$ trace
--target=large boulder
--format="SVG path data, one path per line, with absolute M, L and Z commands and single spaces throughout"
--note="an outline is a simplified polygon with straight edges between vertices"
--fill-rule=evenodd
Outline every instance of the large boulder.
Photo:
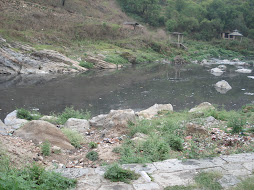
M 136 113 L 139 117 L 144 117 L 142 118 L 150 119 L 157 115 L 159 113 L 157 112 L 164 111 L 173 111 L 173 106 L 170 104 L 156 104 L 147 109 Z
M 23 119 L 21 119 L 17 118 L 17 110 L 14 110 L 14 111 L 8 114 L 4 120 L 5 125 L 9 127 L 14 130 L 18 129 L 19 128 L 23 125 L 28 122 L 27 120 Z
M 52 124 L 46 121 L 39 120 L 35 120 L 25 124 L 24 126 L 14 132 L 14 135 L 22 138 L 27 140 L 31 140 L 35 143 L 43 142 L 47 140 L 51 143 L 52 146 L 57 146 L 64 149 L 68 149 L 70 150 L 75 148 L 70 144 L 70 143 L 66 136 L 65 136 L 61 130 Z
M 131 122 L 135 123 L 136 119 L 135 113 L 134 111 L 130 109 L 125 109 L 127 110 L 112 110 L 106 115 L 100 115 L 93 118 L 88 122 L 90 122 L 90 126 L 94 127 L 101 128 L 101 127 L 107 129 L 115 127 L 127 127 L 129 122 Z
M 215 84 L 215 89 L 219 92 L 223 94 L 224 94 L 228 91 L 232 89 L 232 88 L 227 81 L 223 80 L 218 82 Z
M 89 128 L 90 126 L 88 121 L 84 119 L 70 118 L 66 121 L 66 122 L 64 126 L 64 127 L 69 128 L 76 131 L 81 133 L 85 133 Z
M 6 129 L 7 128 L 5 124 L 0 120 L 0 134 L 3 135 L 8 135 L 8 133 Z
M 210 103 L 208 102 L 204 102 L 200 104 L 194 108 L 193 108 L 188 111 L 191 113 L 202 113 L 207 110 L 214 109 L 216 108 Z

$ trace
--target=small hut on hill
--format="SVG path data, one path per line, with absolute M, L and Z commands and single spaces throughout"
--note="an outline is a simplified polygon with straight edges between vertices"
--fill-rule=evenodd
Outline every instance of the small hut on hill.
M 240 40 L 241 43 L 243 36 L 241 33 L 240 34 L 238 30 L 234 30 L 231 34 L 230 32 L 225 32 L 221 34 L 221 37 L 224 39 L 236 40 Z

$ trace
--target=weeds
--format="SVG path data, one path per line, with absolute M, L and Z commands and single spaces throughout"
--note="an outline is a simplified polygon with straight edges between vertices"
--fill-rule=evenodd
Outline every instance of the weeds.
M 84 139 L 82 135 L 77 132 L 67 128 L 63 128 L 61 129 L 62 131 L 66 136 L 69 140 L 72 145 L 76 148 L 81 148 L 81 144 L 85 143 L 84 142 Z
M 30 121 L 33 120 L 38 120 L 41 116 L 41 114 L 37 112 L 33 111 L 35 112 L 31 112 L 23 108 L 19 109 L 17 111 L 17 117 L 21 119 L 25 119 Z
M 116 164 L 115 164 L 111 166 L 107 169 L 107 170 L 104 175 L 104 178 L 108 179 L 113 182 L 117 182 L 122 181 L 120 182 L 130 183 L 130 180 L 137 180 L 139 178 L 139 174 L 136 174 L 134 171 L 123 169 Z
M 253 190 L 254 188 L 254 176 L 247 178 L 242 181 L 234 188 L 232 189 L 235 190 Z
M 86 155 L 86 159 L 87 158 L 92 161 L 94 161 L 98 160 L 99 156 L 98 158 L 98 153 L 94 151 L 90 151 L 92 152 L 88 152 Z
M 82 61 L 79 63 L 79 66 L 89 69 L 92 69 L 94 67 L 93 63 Z
M 85 113 L 83 110 L 77 111 L 79 110 L 74 110 L 74 108 L 72 107 L 66 107 L 64 111 L 61 114 L 57 115 L 57 118 L 56 123 L 61 124 L 67 123 L 65 122 L 70 118 L 86 119 L 90 119 L 91 115 L 90 112 L 86 111 Z
M 41 146 L 41 151 L 44 156 L 49 156 L 51 152 L 50 146 L 51 148 L 51 146 L 48 140 L 47 140 L 43 142 Z
M 207 190 L 218 190 L 222 189 L 221 185 L 216 181 L 222 177 L 221 174 L 217 173 L 215 173 L 209 172 L 211 173 L 205 172 L 203 172 L 199 174 L 195 177 L 195 181 L 198 185 Z
M 246 120 L 244 118 L 240 117 L 233 117 L 231 118 L 230 118 L 227 124 L 227 127 L 232 128 L 231 133 L 239 133 L 243 131 L 243 127 L 246 123 Z
M 92 149 L 99 147 L 98 146 L 98 144 L 94 142 L 90 142 L 89 144 L 89 148 Z

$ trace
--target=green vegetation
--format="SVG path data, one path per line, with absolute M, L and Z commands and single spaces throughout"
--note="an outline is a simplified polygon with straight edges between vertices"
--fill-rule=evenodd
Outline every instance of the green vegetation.
M 227 127 L 232 128 L 232 131 L 230 132 L 235 133 L 239 133 L 243 131 L 243 127 L 246 123 L 246 120 L 244 118 L 240 117 L 232 117 L 228 122 Z
M 89 69 L 93 68 L 94 67 L 93 63 L 82 61 L 79 63 L 79 66 Z
M 11 166 L 10 162 L 7 156 L 2 154 L 1 153 L 0 166 L 0 184 L 1 190 L 8 190 L 12 189 L 25 190 L 40 189 L 49 190 L 53 189 L 60 190 L 74 188 L 76 185 L 77 181 L 74 179 L 69 179 L 62 176 L 58 173 L 46 171 L 45 169 L 38 165 L 34 164 L 24 167 L 20 169 Z
M 110 181 L 115 182 L 122 181 L 120 182 L 130 183 L 130 180 L 135 180 L 139 178 L 139 174 L 137 174 L 133 171 L 124 169 L 120 167 L 116 164 L 113 165 L 107 168 L 107 170 L 104 175 L 105 178 L 110 180 Z
M 192 190 L 196 188 L 193 186 L 189 186 L 191 185 L 187 186 L 179 185 L 180 186 L 176 185 L 178 186 L 170 186 L 165 188 L 164 190 Z
M 42 143 L 41 147 L 41 151 L 44 157 L 45 156 L 49 156 L 51 152 L 51 148 L 50 150 L 51 146 L 51 145 L 47 139 L 46 141 Z
M 37 120 L 41 117 L 40 113 L 39 113 L 35 111 L 32 112 L 25 109 L 23 108 L 19 108 L 21 109 L 17 109 L 17 117 L 21 119 L 25 119 L 30 121 L 33 120 Z
M 99 147 L 98 146 L 98 144 L 94 142 L 90 142 L 89 144 L 89 148 L 92 149 Z
M 254 176 L 253 176 L 251 177 L 250 177 L 241 181 L 241 183 L 240 183 L 234 188 L 232 189 L 235 190 L 253 190 L 254 188 Z
M 221 185 L 216 181 L 222 177 L 223 176 L 219 173 L 209 172 L 202 172 L 195 177 L 195 182 L 201 187 L 208 190 L 218 190 L 222 189 Z
M 84 139 L 82 135 L 77 132 L 67 128 L 63 128 L 61 129 L 62 131 L 66 136 L 69 140 L 72 145 L 76 148 L 81 148 L 81 146 L 84 142 Z
M 128 63 L 128 60 L 127 60 L 119 55 L 115 54 L 110 55 L 106 56 L 106 58 L 104 59 L 106 62 L 113 63 L 117 65 L 123 65 Z
M 59 119 L 56 120 L 56 123 L 61 124 L 67 123 L 65 122 L 70 118 L 87 119 L 89 119 L 91 117 L 90 112 L 86 111 L 86 112 L 82 110 L 78 111 L 80 110 L 74 110 L 74 108 L 72 107 L 66 107 L 64 111 L 60 114 L 55 116 Z
M 98 158 L 98 153 L 94 151 L 91 151 L 86 154 L 86 158 L 87 158 L 92 161 L 94 161 L 98 160 L 99 156 Z

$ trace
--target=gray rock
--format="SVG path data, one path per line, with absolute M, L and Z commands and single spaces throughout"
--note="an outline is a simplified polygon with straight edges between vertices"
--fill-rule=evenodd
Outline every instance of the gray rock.
M 139 117 L 144 117 L 142 118 L 150 119 L 157 115 L 159 113 L 157 112 L 164 111 L 173 111 L 173 106 L 170 104 L 156 104 L 147 109 L 136 113 Z
M 102 114 L 100 115 L 99 115 L 95 117 L 93 117 L 90 121 L 89 119 L 90 126 L 98 128 L 102 128 L 104 125 L 105 120 L 107 116 L 107 114 Z
M 212 116 L 210 116 L 206 118 L 206 122 L 213 122 L 217 120 Z
M 5 125 L 10 127 L 12 127 L 10 128 L 15 130 L 19 128 L 23 125 L 28 122 L 27 120 L 23 119 L 21 119 L 17 118 L 17 110 L 14 110 L 14 111 L 8 114 L 4 120 Z
M 161 187 L 156 183 L 150 182 L 152 183 L 137 184 L 133 184 L 135 190 L 160 190 L 163 188 L 159 188 Z
M 128 184 L 122 183 L 114 183 L 116 184 L 107 185 L 103 185 L 97 190 L 133 190 L 132 186 Z
M 68 119 L 64 126 L 64 127 L 69 128 L 78 132 L 82 133 L 86 132 L 89 128 L 90 126 L 88 121 L 84 119 L 83 119 L 72 118 Z
M 234 72 L 243 73 L 251 73 L 253 71 L 250 69 L 238 69 Z
M 240 182 L 240 181 L 236 176 L 230 175 L 225 175 L 220 179 L 218 181 L 223 188 L 224 189 L 234 186 Z
M 5 124 L 0 120 L 0 134 L 3 135 L 8 135 L 8 133 L 6 129 L 7 128 Z
M 224 94 L 227 92 L 232 89 L 232 88 L 227 81 L 223 80 L 221 81 L 220 81 L 215 84 L 215 88 L 219 93 Z
M 103 69 L 115 69 L 119 67 L 121 67 L 121 65 L 118 65 L 118 66 L 115 64 L 107 62 L 101 59 L 96 58 L 91 56 L 89 56 L 85 58 L 85 61 L 92 63 L 93 63 L 94 67 L 94 68 Z
M 207 110 L 211 109 L 215 109 L 215 108 L 211 103 L 207 102 L 204 102 L 200 104 L 194 108 L 190 109 L 189 112 L 192 113 L 202 113 Z
M 217 67 L 223 71 L 227 69 L 226 65 L 220 65 Z
M 224 73 L 223 72 L 220 68 L 213 68 L 212 70 L 211 68 L 211 73 L 216 76 L 220 76 Z

